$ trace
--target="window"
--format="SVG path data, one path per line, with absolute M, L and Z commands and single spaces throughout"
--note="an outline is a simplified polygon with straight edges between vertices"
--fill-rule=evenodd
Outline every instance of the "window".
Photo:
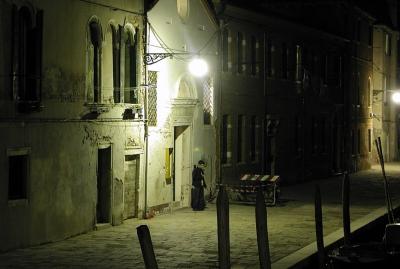
M 321 78 L 324 85 L 327 85 L 328 79 L 328 55 L 322 55 L 321 60 Z
M 326 135 L 326 122 L 325 118 L 322 118 L 321 121 L 320 132 L 321 130 L 321 151 L 322 153 L 326 153 L 327 151 L 326 138 L 325 133 Z
M 368 78 L 367 93 L 367 98 L 368 106 L 371 106 L 371 95 L 372 91 L 371 86 L 372 85 L 371 81 L 371 77 Z
M 258 52 L 259 48 L 259 44 L 256 37 L 255 36 L 251 36 L 251 73 L 252 75 L 256 75 L 259 73 Z
M 300 155 L 301 151 L 300 135 L 302 130 L 302 127 L 301 122 L 298 117 L 296 117 L 294 123 L 294 143 L 295 145 L 294 150 L 296 155 Z
M 213 78 L 209 77 L 204 80 L 203 85 L 203 121 L 205 125 L 209 125 L 212 123 L 213 111 L 213 107 L 214 89 L 214 85 Z
M 245 145 L 245 133 L 246 135 L 245 128 L 245 116 L 243 115 L 238 115 L 237 137 L 237 162 L 242 162 L 244 161 Z
M 222 136 L 221 151 L 222 149 L 221 156 L 221 160 L 222 164 L 227 164 L 231 162 L 231 157 L 232 157 L 231 153 L 232 141 L 232 132 L 231 117 L 228 115 L 223 115 L 222 120 Z
M 361 40 L 361 21 L 359 20 L 357 20 L 356 31 L 356 38 L 359 43 Z
M 97 19 L 93 19 L 89 24 L 90 44 L 91 42 L 89 67 L 92 71 L 91 81 L 93 88 L 93 92 L 88 94 L 93 94 L 92 99 L 93 103 L 101 102 L 101 48 L 102 38 L 101 27 Z
M 351 135 L 351 151 L 353 155 L 354 155 L 356 151 L 355 146 L 355 139 L 354 130 L 351 130 L 350 137 Z
M 189 0 L 177 0 L 177 11 L 179 16 L 182 21 L 183 22 L 185 23 L 189 16 Z
M 383 75 L 382 87 L 383 91 L 383 100 L 384 104 L 387 104 L 387 79 L 386 75 Z
M 361 132 L 359 128 L 357 131 L 357 150 L 358 154 L 361 154 Z
M 273 47 L 272 42 L 269 38 L 267 41 L 266 50 L 266 65 L 267 71 L 266 69 L 267 75 L 267 76 L 272 77 L 274 73 L 273 68 Z
M 132 29 L 127 29 L 125 32 L 125 54 L 124 77 L 124 103 L 137 103 L 137 77 L 136 79 L 137 71 L 136 65 L 137 53 L 137 35 Z
M 388 56 L 392 55 L 391 54 L 391 35 L 389 34 L 385 34 L 385 54 Z
M 371 129 L 368 129 L 368 152 L 371 152 L 372 144 L 372 136 Z
M 245 71 L 245 40 L 242 33 L 238 31 L 237 36 L 237 71 L 240 75 L 241 74 Z
M 339 85 L 340 77 L 340 57 L 337 55 L 331 55 L 330 59 L 328 59 L 328 82 L 330 85 L 337 86 Z
M 371 46 L 373 45 L 373 26 L 370 25 L 368 28 L 368 45 Z
M 121 101 L 120 80 L 120 31 L 113 24 L 109 27 L 111 28 L 112 40 L 112 47 L 113 69 L 113 93 L 114 103 L 120 103 Z
M 16 6 L 13 6 L 13 19 L 12 23 L 13 27 L 12 51 L 13 65 L 13 97 L 18 103 L 18 108 L 20 112 L 28 112 L 34 110 L 40 109 L 41 88 L 42 40 L 43 18 L 43 11 L 36 11 L 36 16 L 26 7 L 22 7 L 18 10 Z
M 28 155 L 26 150 L 19 151 L 9 151 L 8 154 L 9 173 L 8 188 L 8 200 L 12 200 L 27 199 L 27 191 L 28 169 Z
M 317 144 L 316 137 L 317 125 L 316 121 L 314 117 L 312 117 L 311 122 L 311 139 L 312 153 L 315 154 L 317 150 Z
M 147 117 L 149 126 L 157 126 L 157 84 L 158 72 L 156 71 L 149 71 L 148 74 L 148 80 L 149 84 L 148 93 L 148 113 Z
M 223 59 L 223 63 L 222 67 L 224 72 L 227 72 L 230 67 L 229 68 L 230 63 L 229 54 L 229 44 L 230 42 L 228 29 L 225 28 L 223 31 L 222 39 L 223 45 L 222 43 L 223 49 L 223 56 L 222 54 Z
M 258 150 L 259 146 L 258 141 L 259 126 L 257 117 L 256 116 L 252 116 L 251 118 L 250 127 L 250 160 L 253 161 L 253 162 L 258 160 L 259 154 Z
M 288 75 L 288 62 L 287 47 L 286 43 L 282 43 L 282 78 L 287 79 Z
M 296 80 L 298 81 L 302 80 L 303 76 L 302 75 L 302 49 L 300 45 L 296 45 Z

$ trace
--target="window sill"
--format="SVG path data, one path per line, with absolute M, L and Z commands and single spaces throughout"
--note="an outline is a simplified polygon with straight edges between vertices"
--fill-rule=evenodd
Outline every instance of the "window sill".
M 18 112 L 23 113 L 25 113 L 38 112 L 42 110 L 43 106 L 42 106 L 40 101 L 35 101 L 21 100 L 17 102 L 17 106 Z
M 8 200 L 8 207 L 25 207 L 29 205 L 28 199 L 17 199 L 13 200 Z
M 85 106 L 88 107 L 90 112 L 102 113 L 107 112 L 109 111 L 112 106 L 112 104 L 98 103 L 85 103 Z

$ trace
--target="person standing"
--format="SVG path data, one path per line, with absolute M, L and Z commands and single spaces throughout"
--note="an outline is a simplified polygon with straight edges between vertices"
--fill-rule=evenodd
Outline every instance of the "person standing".
M 204 179 L 204 172 L 202 168 L 203 165 L 204 167 L 204 161 L 200 160 L 197 167 L 195 164 L 192 173 L 192 190 L 191 194 L 192 194 L 191 206 L 194 211 L 199 211 L 204 210 L 205 206 L 204 192 L 204 188 L 206 188 L 207 187 Z

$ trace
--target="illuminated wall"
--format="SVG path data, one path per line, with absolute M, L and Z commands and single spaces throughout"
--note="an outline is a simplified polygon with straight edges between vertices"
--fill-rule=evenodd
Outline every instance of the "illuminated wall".
M 36 1 L 0 1 L 0 35 L 3 41 L 0 45 L 0 128 L 2 135 L 0 146 L 0 177 L 4 179 L 0 184 L 0 250 L 59 240 L 91 230 L 99 223 L 120 224 L 125 217 L 140 216 L 143 209 L 143 199 L 139 194 L 142 188 L 144 165 L 144 122 L 139 116 L 142 99 L 139 90 L 137 104 L 116 101 L 114 91 L 122 92 L 123 88 L 114 88 L 113 77 L 113 47 L 111 25 L 124 29 L 130 25 L 136 29 L 137 40 L 136 73 L 129 74 L 137 79 L 137 85 L 142 84 L 143 68 L 141 59 L 143 51 L 142 37 L 143 29 L 143 3 L 139 1 L 103 1 L 101 6 L 97 2 L 40 0 Z M 125 179 L 131 176 L 125 173 L 126 162 L 132 155 L 138 158 L 136 181 L 137 192 L 136 197 L 135 212 L 125 213 L 127 197 Z M 108 186 L 102 189 L 106 202 L 99 201 L 99 171 L 103 171 Z M 35 38 L 29 37 L 25 40 L 17 26 L 25 27 Z M 16 49 L 27 41 L 27 60 Z M 97 101 L 93 96 L 95 84 L 99 85 Z M 94 61 L 94 42 L 98 49 L 98 55 Z M 25 18 L 26 26 L 21 19 L 18 23 L 16 18 Z M 94 84 L 94 71 L 99 75 Z M 105 156 L 100 163 L 100 153 Z M 39 89 L 35 93 L 30 89 Z M 100 202 L 104 208 L 99 209 Z
M 217 52 L 218 38 L 217 25 L 205 1 L 182 1 L 169 0 L 158 2 L 148 14 L 149 27 L 149 38 L 148 53 L 173 53 L 173 58 L 168 57 L 154 64 L 148 65 L 148 71 L 157 73 L 157 83 L 153 87 L 157 87 L 157 123 L 149 128 L 148 200 L 150 211 L 157 214 L 175 207 L 186 207 L 190 200 L 191 172 L 194 165 L 202 158 L 207 164 L 205 171 L 207 184 L 210 188 L 216 179 L 216 135 L 217 105 L 216 92 L 218 88 L 218 71 Z M 209 74 L 202 78 L 196 78 L 189 73 L 188 64 L 191 59 L 197 53 L 208 62 Z M 212 80 L 212 89 L 214 93 L 211 97 L 214 110 L 210 124 L 204 122 L 204 94 L 210 76 Z M 166 174 L 169 168 L 171 172 L 171 179 Z M 170 158 L 165 152 L 169 148 Z M 166 168 L 169 163 L 170 167 Z

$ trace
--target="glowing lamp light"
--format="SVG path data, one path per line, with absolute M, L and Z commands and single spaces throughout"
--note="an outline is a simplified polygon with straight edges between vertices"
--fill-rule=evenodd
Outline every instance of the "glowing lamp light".
M 206 62 L 202 59 L 196 58 L 197 59 L 193 59 L 189 64 L 189 70 L 191 74 L 197 77 L 201 77 L 207 74 L 208 70 L 208 66 Z
M 392 94 L 392 99 L 394 103 L 399 104 L 400 104 L 400 92 L 396 92 Z

